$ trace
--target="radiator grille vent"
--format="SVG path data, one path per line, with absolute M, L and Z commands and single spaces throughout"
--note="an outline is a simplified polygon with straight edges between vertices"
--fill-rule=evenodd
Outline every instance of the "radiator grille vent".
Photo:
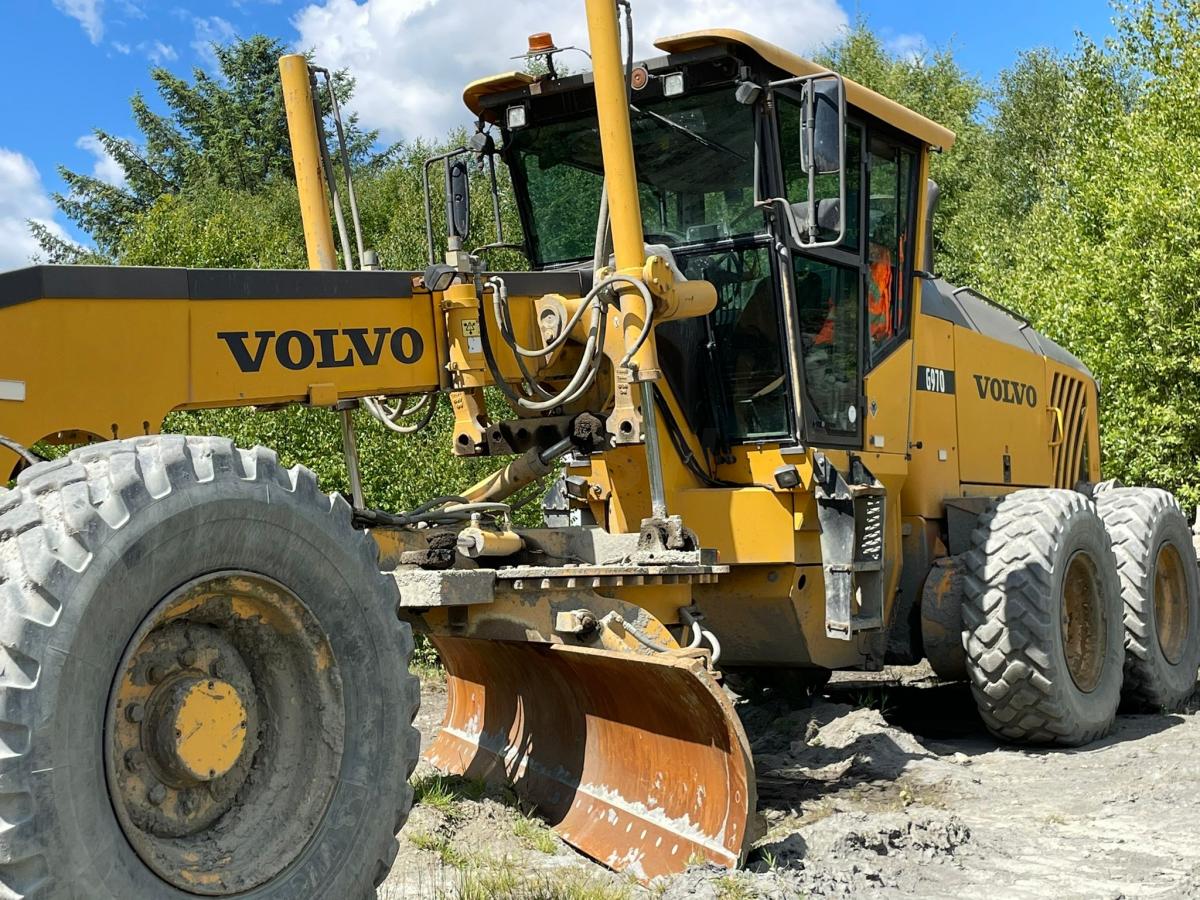
M 1062 437 L 1062 442 L 1052 449 L 1056 488 L 1073 489 L 1079 481 L 1086 478 L 1087 473 L 1083 471 L 1085 444 L 1087 437 L 1087 389 L 1083 380 L 1065 373 L 1053 374 L 1050 405 L 1062 411 L 1063 433 L 1054 437 Z

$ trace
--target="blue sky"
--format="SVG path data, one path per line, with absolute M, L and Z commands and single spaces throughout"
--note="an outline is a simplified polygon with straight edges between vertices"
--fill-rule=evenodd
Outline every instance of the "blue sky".
M 0 95 L 0 120 L 8 124 L 0 136 L 0 269 L 23 264 L 31 249 L 22 224 L 27 217 L 53 223 L 70 237 L 77 234 L 54 209 L 47 194 L 63 187 L 55 168 L 61 164 L 111 180 L 119 174 L 88 137 L 94 127 L 135 138 L 127 102 L 134 91 L 152 92 L 148 69 L 156 63 L 181 74 L 212 65 L 210 42 L 263 31 L 299 48 L 315 48 L 322 63 L 349 67 L 359 78 L 358 109 L 366 125 L 381 129 L 388 140 L 436 133 L 467 119 L 458 99 L 462 85 L 474 77 L 507 68 L 529 32 L 552 29 L 561 44 L 582 42 L 582 3 L 562 0 L 213 0 L 0 0 L 0 49 L 12 81 Z M 895 48 L 910 51 L 952 45 L 962 66 L 991 81 L 1021 50 L 1037 46 L 1071 49 L 1077 30 L 1098 38 L 1111 33 L 1111 10 L 1105 0 L 1011 1 L 1004 4 L 938 0 L 677 0 L 670 5 L 652 0 L 633 0 L 640 46 L 647 50 L 650 37 L 696 27 L 723 25 L 755 31 L 801 53 L 825 42 L 860 14 Z M 479 41 L 479 24 L 487 20 L 486 40 Z

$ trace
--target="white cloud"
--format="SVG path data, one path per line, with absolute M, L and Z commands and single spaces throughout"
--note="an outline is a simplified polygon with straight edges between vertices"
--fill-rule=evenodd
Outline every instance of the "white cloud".
M 886 38 L 885 43 L 885 48 L 894 55 L 913 63 L 921 62 L 927 56 L 929 48 L 927 40 L 923 34 L 915 33 L 902 33 Z
M 152 41 L 139 44 L 138 48 L 154 65 L 160 65 L 165 62 L 170 62 L 178 59 L 178 54 L 173 46 L 156 39 Z
M 507 58 L 524 51 L 529 33 L 551 30 L 558 45 L 588 46 L 582 4 L 575 2 L 548 3 L 543 0 L 509 0 L 498 15 L 498 0 L 322 0 L 302 8 L 293 19 L 299 50 L 315 49 L 316 62 L 329 68 L 347 68 L 358 79 L 353 107 L 367 127 L 380 129 L 387 140 L 440 135 L 456 125 L 468 123 L 470 116 L 461 102 L 461 89 L 473 79 L 523 65 Z M 737 28 L 762 33 L 767 22 L 770 28 L 763 36 L 795 52 L 810 52 L 831 41 L 850 21 L 837 0 L 707 0 L 678 0 L 674 3 L 635 3 L 635 33 L 638 56 L 659 55 L 651 46 L 656 37 L 707 27 Z M 477 28 L 486 29 L 486 39 L 465 42 L 456 38 L 460 32 Z M 561 59 L 574 70 L 590 67 L 585 57 L 571 53 Z
M 110 155 L 96 135 L 88 134 L 79 138 L 76 142 L 77 147 L 90 153 L 96 158 L 91 172 L 92 176 L 108 184 L 118 187 L 123 187 L 125 183 L 125 176 L 124 171 L 116 160 Z
M 194 39 L 191 44 L 192 49 L 201 57 L 207 67 L 211 70 L 217 69 L 217 59 L 212 47 L 213 43 L 224 44 L 232 40 L 236 35 L 236 29 L 230 22 L 218 16 L 193 18 Z
M 119 53 L 123 55 L 129 55 L 133 48 L 127 43 L 116 41 L 114 41 L 111 46 Z
M 54 0 L 54 5 L 62 12 L 78 21 L 81 25 L 93 44 L 99 44 L 103 36 L 104 29 L 103 14 L 104 0 Z
M 135 0 L 117 0 L 117 5 L 121 12 L 127 17 L 133 19 L 147 19 L 147 14 Z
M 0 271 L 27 266 L 39 248 L 28 227 L 28 220 L 38 221 L 58 237 L 68 239 L 62 228 L 52 220 L 55 210 L 53 202 L 46 192 L 37 169 L 29 159 L 20 153 L 0 147 Z

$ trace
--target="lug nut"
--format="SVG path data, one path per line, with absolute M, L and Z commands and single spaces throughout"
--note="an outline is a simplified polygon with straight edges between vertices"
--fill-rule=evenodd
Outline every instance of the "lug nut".
M 135 723 L 139 723 L 143 721 L 144 717 L 144 708 L 141 704 L 135 703 L 126 707 L 126 716 L 129 721 Z
M 166 796 L 166 788 L 160 784 L 155 784 L 148 792 L 147 798 L 150 803 L 156 806 L 162 803 Z
M 144 761 L 144 754 L 141 750 L 135 749 L 129 749 L 124 755 L 124 762 L 127 770 L 132 771 L 136 770 Z
M 148 672 L 148 679 L 150 683 L 156 685 L 162 682 L 166 678 L 168 670 L 161 666 L 151 666 Z
M 195 650 L 189 648 L 181 652 L 178 658 L 181 665 L 189 668 L 195 666 L 197 659 L 197 655 Z

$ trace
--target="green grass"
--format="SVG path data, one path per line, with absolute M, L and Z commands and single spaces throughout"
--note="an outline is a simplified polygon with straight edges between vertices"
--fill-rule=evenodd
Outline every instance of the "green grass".
M 451 889 L 438 892 L 439 900 L 631 900 L 632 896 L 629 889 L 623 886 L 613 886 L 580 873 L 563 873 L 528 875 L 511 863 L 503 862 L 484 867 L 471 867 L 461 872 L 459 883 Z
M 459 812 L 458 803 L 463 800 L 478 801 L 484 798 L 488 790 L 487 782 L 481 778 L 467 778 L 460 776 L 445 776 L 438 774 L 429 774 L 413 780 L 414 802 L 429 807 L 449 817 L 455 817 Z
M 435 774 L 419 778 L 413 782 L 414 796 L 414 802 L 431 808 L 447 816 L 454 816 L 457 812 L 457 806 L 460 795 L 452 787 L 447 777 Z
M 426 832 L 414 832 L 407 835 L 409 841 L 419 849 L 437 853 L 443 865 L 461 870 L 467 867 L 471 862 L 471 857 L 453 847 L 447 838 L 443 836 L 430 834 Z
M 556 852 L 558 845 L 550 829 L 539 820 L 526 817 L 516 820 L 513 829 L 514 833 L 521 842 L 528 848 L 550 855 Z
M 730 876 L 724 876 L 716 880 L 714 886 L 719 900 L 753 900 L 757 895 L 748 885 Z
M 424 634 L 414 634 L 414 648 L 410 664 L 410 671 L 418 677 L 423 683 L 427 682 L 442 684 L 446 682 L 446 672 L 434 647 Z
M 872 709 L 878 711 L 885 716 L 894 710 L 889 700 L 888 691 L 881 688 L 864 690 L 856 694 L 853 699 L 853 704 L 856 709 Z

